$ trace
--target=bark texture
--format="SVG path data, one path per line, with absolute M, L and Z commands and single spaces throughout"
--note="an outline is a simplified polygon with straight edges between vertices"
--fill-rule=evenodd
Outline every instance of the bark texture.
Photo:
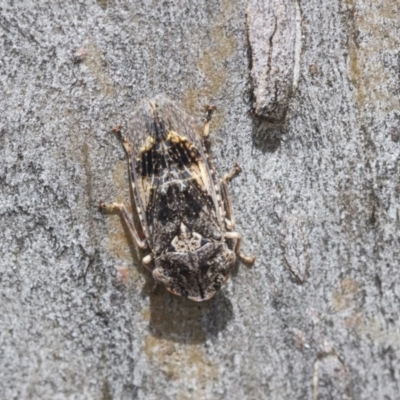
M 262 117 L 276 123 L 283 123 L 289 106 L 290 98 L 296 89 L 300 71 L 301 43 L 301 10 L 297 0 L 272 0 L 268 1 L 260 0 L 249 0 L 247 10 L 247 24 L 248 42 L 250 54 L 251 79 L 254 101 L 253 108 L 257 117 Z
M 4 1 L 0 4 L 0 85 L 2 97 L 0 104 L 0 394 L 4 399 L 261 399 L 398 399 L 400 372 L 399 173 L 399 93 L 400 5 L 393 0 L 372 1 L 300 0 L 302 42 L 298 87 L 290 102 L 284 127 L 263 126 L 248 113 L 252 106 L 246 27 L 246 2 L 225 0 L 197 1 L 73 1 Z M 215 103 L 219 109 L 212 123 L 215 159 L 221 176 L 237 160 L 244 172 L 230 185 L 238 231 L 244 235 L 244 250 L 259 257 L 252 271 L 241 267 L 217 297 L 200 305 L 168 294 L 161 287 L 153 294 L 151 275 L 140 266 L 138 255 L 118 216 L 98 213 L 98 200 L 130 202 L 125 155 L 109 128 L 119 123 L 125 127 L 137 100 L 163 92 L 175 99 L 201 123 L 204 103 Z

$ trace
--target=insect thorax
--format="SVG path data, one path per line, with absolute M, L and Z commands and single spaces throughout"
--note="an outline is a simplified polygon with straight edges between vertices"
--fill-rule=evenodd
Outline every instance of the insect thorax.
M 170 245 L 155 261 L 155 269 L 152 274 L 156 280 L 163 283 L 170 292 L 199 301 L 212 297 L 220 288 L 229 277 L 235 260 L 235 256 L 224 241 L 220 241 L 205 238 L 197 232 L 190 231 L 184 223 L 181 223 L 178 234 L 173 239 Z

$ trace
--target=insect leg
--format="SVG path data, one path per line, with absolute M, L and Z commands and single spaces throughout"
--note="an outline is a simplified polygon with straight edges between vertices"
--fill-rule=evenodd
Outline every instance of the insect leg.
M 223 182 L 226 184 L 227 184 L 234 178 L 241 173 L 242 169 L 239 165 L 235 162 L 232 170 L 223 177 L 222 182 Z
M 222 180 L 220 186 L 223 200 L 225 215 L 225 221 L 226 227 L 228 231 L 232 231 L 233 230 L 235 226 L 235 222 L 232 205 L 228 190 L 227 184 Z
M 242 241 L 242 236 L 237 232 L 232 232 L 235 225 L 235 221 L 234 216 L 232 205 L 228 191 L 228 183 L 236 176 L 241 172 L 240 166 L 236 163 L 234 163 L 234 167 L 229 173 L 225 175 L 220 184 L 223 201 L 225 209 L 225 221 L 226 227 L 229 232 L 224 233 L 227 239 L 232 239 L 236 240 L 235 253 L 239 260 L 247 266 L 250 267 L 255 263 L 255 257 L 251 256 L 247 256 L 243 254 L 240 250 Z
M 153 271 L 154 267 L 153 268 L 152 262 L 154 259 L 153 255 L 151 254 L 149 254 L 143 258 L 142 261 L 142 265 L 151 272 Z
M 229 173 L 225 175 L 220 184 L 222 197 L 223 199 L 225 210 L 225 219 L 226 227 L 228 231 L 232 231 L 234 229 L 235 223 L 234 215 L 230 198 L 228 191 L 228 187 L 227 184 L 235 177 L 241 172 L 241 167 L 236 163 L 234 163 L 234 167 Z
M 242 239 L 241 235 L 237 232 L 226 232 L 224 236 L 228 239 L 235 239 L 236 241 L 235 249 L 235 253 L 239 260 L 248 267 L 252 267 L 254 263 L 256 258 L 253 256 L 246 256 L 242 253 L 240 251 L 242 240 Z
M 153 274 L 154 270 L 154 265 L 153 263 L 154 259 L 153 254 L 149 254 L 143 258 L 142 261 L 142 265 Z M 153 275 L 154 282 L 152 288 L 150 289 L 150 293 L 154 294 L 156 291 L 159 284 L 155 279 Z
M 127 138 L 122 132 L 122 126 L 120 125 L 115 125 L 111 130 L 117 137 L 123 146 L 125 150 L 129 157 L 132 153 L 132 148 L 131 143 Z
M 118 211 L 122 217 L 128 228 L 130 233 L 137 245 L 141 249 L 146 249 L 148 246 L 146 240 L 140 239 L 139 235 L 130 216 L 128 214 L 125 207 L 123 203 L 115 203 L 107 204 L 100 200 L 99 207 L 104 210 L 110 212 L 114 211 Z
M 211 118 L 213 113 L 216 108 L 216 106 L 212 105 L 207 105 L 205 106 L 206 114 L 206 118 L 203 130 L 203 138 L 208 138 L 209 134 L 209 129 Z

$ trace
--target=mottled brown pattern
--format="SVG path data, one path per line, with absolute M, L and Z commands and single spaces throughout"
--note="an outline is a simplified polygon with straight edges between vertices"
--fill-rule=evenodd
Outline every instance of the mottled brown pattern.
M 128 156 L 131 181 L 137 210 L 145 237 L 144 241 L 136 239 L 140 248 L 149 248 L 150 252 L 142 261 L 151 270 L 156 283 L 162 283 L 169 292 L 197 301 L 201 301 L 211 298 L 221 287 L 229 277 L 237 255 L 241 260 L 252 264 L 254 259 L 243 256 L 240 252 L 241 236 L 233 231 L 234 223 L 226 183 L 240 171 L 238 166 L 219 183 L 211 162 L 207 143 L 208 125 L 213 108 L 208 109 L 208 116 L 205 129 L 206 134 L 202 136 L 195 131 L 188 115 L 164 95 L 159 95 L 152 99 L 146 99 L 141 102 L 132 116 L 129 130 L 126 136 L 119 134 Z M 140 238 L 129 218 L 123 205 L 116 204 L 109 206 L 102 204 L 104 208 L 118 208 L 130 229 L 134 238 Z M 221 187 L 223 195 L 221 200 Z

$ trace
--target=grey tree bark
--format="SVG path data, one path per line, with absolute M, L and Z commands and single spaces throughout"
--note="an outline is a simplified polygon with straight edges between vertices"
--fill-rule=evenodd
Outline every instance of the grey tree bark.
M 1 58 L 0 65 L 1 108 L 0 133 L 0 397 L 6 399 L 331 399 L 399 399 L 400 358 L 399 201 L 399 110 L 400 3 L 388 0 L 299 0 L 301 43 L 297 87 L 288 96 L 285 124 L 276 124 L 252 115 L 254 82 L 250 80 L 251 56 L 246 20 L 247 1 L 89 1 L 57 2 L 42 0 L 36 2 L 3 0 L 0 5 Z M 245 252 L 259 256 L 253 269 L 238 268 L 233 278 L 213 300 L 198 304 L 171 295 L 161 288 L 151 294 L 152 277 L 140 264 L 137 253 L 118 215 L 103 215 L 97 209 L 98 200 L 130 202 L 125 155 L 109 128 L 121 122 L 124 128 L 137 101 L 163 91 L 176 100 L 201 124 L 204 103 L 214 103 L 219 108 L 212 124 L 213 149 L 220 176 L 237 160 L 244 172 L 230 185 L 238 228 L 243 235 Z M 279 51 L 280 40 L 268 42 Z

